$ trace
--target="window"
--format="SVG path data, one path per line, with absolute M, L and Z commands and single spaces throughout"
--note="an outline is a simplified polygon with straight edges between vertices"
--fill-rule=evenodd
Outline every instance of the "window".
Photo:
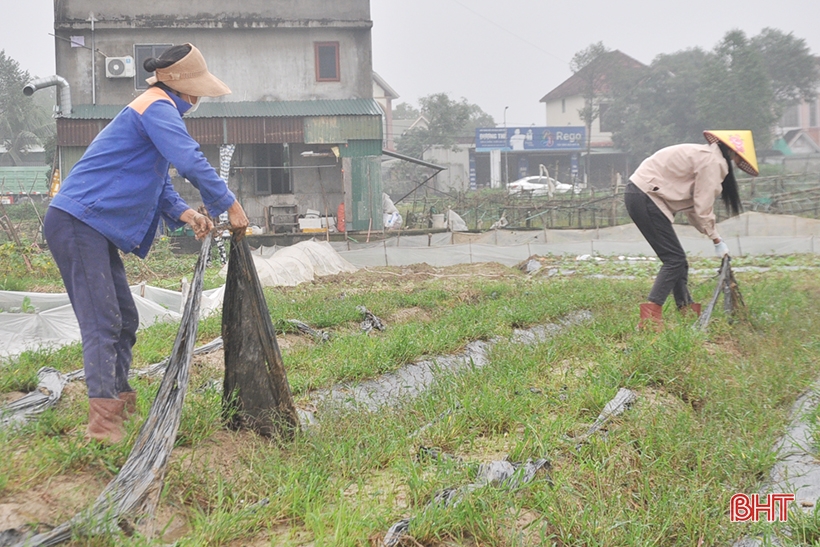
M 149 85 L 144 81 L 155 74 L 144 70 L 143 64 L 146 59 L 151 57 L 158 58 L 164 51 L 173 46 L 173 44 L 146 44 L 134 46 L 136 70 L 135 83 L 135 88 L 138 90 L 148 89 Z
M 566 99 L 562 99 L 561 104 L 562 113 L 565 113 L 566 111 Z
M 809 105 L 809 116 L 810 120 L 809 127 L 818 127 L 818 100 L 813 100 Z
M 339 46 L 339 42 L 314 42 L 315 52 L 315 60 L 316 80 L 320 82 L 327 81 L 340 81 Z
M 287 144 L 258 144 L 254 146 L 255 195 L 290 194 L 292 190 L 288 167 L 288 149 Z
M 782 118 L 781 123 L 781 127 L 799 127 L 800 123 L 799 118 L 799 105 L 795 104 L 785 108 Z

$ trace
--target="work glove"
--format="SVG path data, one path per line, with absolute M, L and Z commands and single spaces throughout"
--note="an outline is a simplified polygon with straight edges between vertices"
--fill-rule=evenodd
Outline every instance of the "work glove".
M 721 257 L 729 255 L 729 249 L 727 244 L 721 239 L 715 246 L 715 252 L 716 256 Z

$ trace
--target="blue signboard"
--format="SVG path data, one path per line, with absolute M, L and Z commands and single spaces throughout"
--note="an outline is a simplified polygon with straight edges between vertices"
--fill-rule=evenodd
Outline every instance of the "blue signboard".
M 581 150 L 586 142 L 585 127 L 581 126 L 531 127 L 485 128 L 476 128 L 475 144 L 477 152 L 485 152 L 491 150 L 518 151 L 535 150 Z

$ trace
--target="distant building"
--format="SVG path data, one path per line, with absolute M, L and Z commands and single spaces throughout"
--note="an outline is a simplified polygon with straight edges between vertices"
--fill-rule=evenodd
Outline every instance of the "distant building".
M 399 97 L 396 91 L 392 89 L 386 81 L 373 71 L 373 97 L 381 107 L 384 113 L 383 122 L 383 148 L 390 150 L 395 150 L 393 123 L 392 113 L 393 109 L 393 101 Z
M 787 134 L 792 133 L 790 138 L 794 138 L 794 132 L 798 130 L 812 140 L 816 145 L 820 146 L 820 86 L 818 86 L 817 92 L 812 100 L 803 100 L 799 103 L 790 106 L 785 109 L 778 125 L 777 132 L 780 136 L 786 138 Z M 820 55 L 816 59 L 818 65 L 820 68 Z
M 400 138 L 410 131 L 418 128 L 427 129 L 429 125 L 429 120 L 423 115 L 419 115 L 418 117 L 410 119 L 393 119 L 392 123 L 393 129 L 394 141 Z
M 775 152 L 768 154 L 764 154 L 764 161 L 768 163 L 781 163 L 790 171 L 815 171 L 820 170 L 820 128 L 820 85 L 814 98 L 810 100 L 804 100 L 785 109 L 778 125 L 775 129 L 776 138 L 773 147 Z M 816 61 L 820 66 L 820 56 Z
M 382 229 L 380 158 L 383 145 L 383 109 L 374 99 L 375 76 L 372 70 L 370 0 L 345 0 L 329 3 L 319 0 L 252 2 L 217 0 L 151 2 L 147 5 L 107 0 L 63 0 L 55 4 L 55 40 L 58 75 L 69 83 L 73 108 L 57 120 L 61 173 L 68 173 L 97 133 L 127 104 L 147 87 L 143 59 L 158 55 L 172 45 L 192 42 L 203 52 L 210 70 L 232 88 L 233 94 L 205 101 L 185 123 L 213 166 L 222 167 L 229 183 L 253 223 L 277 232 L 298 230 L 297 216 L 310 209 L 331 214 L 344 202 L 348 229 Z M 197 191 L 176 176 L 174 186 L 193 203 L 198 201 Z
M 423 160 L 446 168 L 436 174 L 430 184 L 432 188 L 445 192 L 464 192 L 471 189 L 470 168 L 470 159 L 474 152 L 473 138 L 457 139 L 457 143 L 450 147 L 442 146 L 433 146 L 423 154 Z
M 593 85 L 595 106 L 598 110 L 598 116 L 592 123 L 590 130 L 591 164 L 591 171 L 588 175 L 590 183 L 599 186 L 605 186 L 615 180 L 618 173 L 627 178 L 630 172 L 627 156 L 615 148 L 612 139 L 612 130 L 607 121 L 607 110 L 612 101 L 612 80 L 626 70 L 638 70 L 648 68 L 644 64 L 617 50 L 613 50 L 604 54 L 556 87 L 539 100 L 545 104 L 547 126 L 585 126 L 579 110 L 583 109 L 586 102 L 585 93 L 590 83 Z M 585 164 L 586 143 L 584 143 L 581 165 Z

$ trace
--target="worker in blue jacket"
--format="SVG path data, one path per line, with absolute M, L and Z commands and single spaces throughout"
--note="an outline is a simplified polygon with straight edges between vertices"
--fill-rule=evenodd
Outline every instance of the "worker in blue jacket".
M 209 72 L 202 54 L 191 43 L 169 48 L 158 58 L 146 59 L 144 69 L 156 74 L 146 81 L 152 86 L 124 108 L 97 136 L 63 182 L 46 213 L 44 231 L 50 250 L 59 269 L 81 330 L 85 376 L 89 400 L 89 420 L 86 437 L 106 442 L 119 442 L 125 434 L 124 421 L 136 410 L 136 394 L 128 381 L 139 318 L 119 252 L 132 253 L 142 258 L 148 254 L 161 219 L 173 229 L 189 224 L 198 240 L 204 238 L 213 228 L 212 220 L 190 207 L 173 188 L 169 174 L 170 163 L 198 189 L 209 214 L 214 218 L 226 211 L 233 230 L 243 233 L 248 225 L 247 216 L 234 195 L 203 155 L 197 142 L 188 134 L 182 115 L 196 109 L 203 97 L 217 97 L 230 93 L 230 88 Z

